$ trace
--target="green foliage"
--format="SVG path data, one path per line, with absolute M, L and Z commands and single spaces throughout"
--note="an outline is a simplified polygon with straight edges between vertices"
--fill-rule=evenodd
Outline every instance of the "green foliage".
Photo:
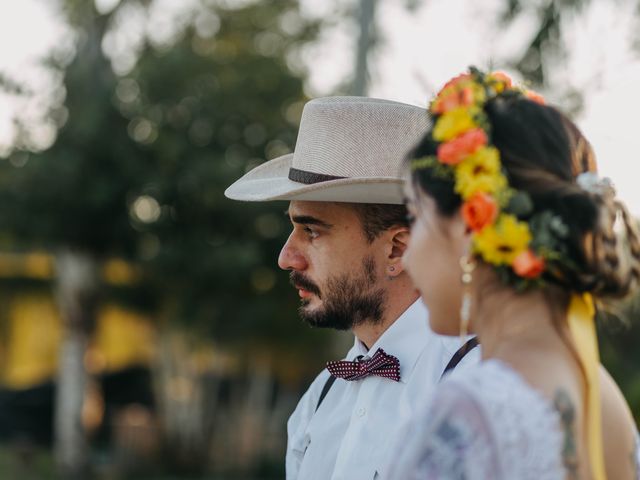
M 220 20 L 220 30 L 213 39 L 200 38 L 192 28 L 169 50 L 159 52 L 147 45 L 136 68 L 120 86 L 127 85 L 140 92 L 139 98 L 119 106 L 133 124 L 150 124 L 149 137 L 140 139 L 143 148 L 153 164 L 138 195 L 149 195 L 161 205 L 161 214 L 155 222 L 135 224 L 141 239 L 137 253 L 161 289 L 180 299 L 174 314 L 177 318 L 194 319 L 218 336 L 248 336 L 287 343 L 297 304 L 288 285 L 286 274 L 277 271 L 276 259 L 288 228 L 282 213 L 286 205 L 237 203 L 224 198 L 224 189 L 262 159 L 292 150 L 295 143 L 299 106 L 304 100 L 302 78 L 288 70 L 284 57 L 295 45 L 312 37 L 314 26 L 303 29 L 299 37 L 284 34 L 279 28 L 279 18 L 288 11 L 295 11 L 296 2 L 261 2 L 239 10 L 216 10 Z M 270 42 L 268 56 L 259 41 Z M 149 241 L 156 246 L 157 252 L 146 251 Z
M 601 358 L 602 362 L 620 387 L 631 409 L 637 424 L 640 424 L 640 373 L 637 368 L 640 363 L 640 350 L 637 345 L 640 338 L 640 324 L 637 320 L 640 314 L 640 296 L 636 295 L 634 297 L 624 302 L 619 303 L 612 308 L 610 313 L 601 315 L 598 332 Z
M 143 269 L 146 288 L 155 292 L 155 309 L 168 319 L 193 323 L 206 334 L 229 340 L 250 338 L 289 346 L 291 336 L 298 337 L 293 348 L 307 348 L 303 339 L 312 337 L 296 318 L 297 303 L 285 273 L 278 271 L 276 260 L 289 228 L 283 213 L 285 204 L 243 204 L 225 199 L 224 189 L 253 165 L 293 149 L 303 101 L 303 75 L 289 68 L 299 47 L 316 36 L 318 25 L 301 18 L 295 0 L 254 2 L 241 8 L 208 7 L 221 26 L 213 36 L 201 37 L 194 26 L 188 26 L 171 48 L 158 48 L 145 44 L 135 68 L 122 79 L 115 75 L 101 48 L 110 17 L 67 2 L 81 40 L 74 60 L 64 72 L 68 118 L 52 147 L 43 153 L 14 152 L 28 158 L 28 162 L 0 162 L 0 229 L 22 248 L 74 247 L 101 257 L 120 255 Z

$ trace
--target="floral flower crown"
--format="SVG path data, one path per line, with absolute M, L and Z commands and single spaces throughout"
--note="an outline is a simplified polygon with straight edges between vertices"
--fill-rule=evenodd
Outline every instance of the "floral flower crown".
M 501 72 L 485 74 L 472 67 L 469 72 L 453 78 L 442 88 L 430 105 L 429 110 L 435 121 L 431 136 L 437 147 L 437 154 L 411 160 L 411 170 L 429 169 L 434 176 L 452 181 L 456 192 L 462 199 L 461 215 L 472 234 L 472 252 L 487 263 L 494 265 L 505 280 L 521 289 L 542 284 L 544 274 L 561 276 L 564 268 L 574 268 L 567 251 L 568 229 L 560 217 L 550 211 L 536 212 L 530 196 L 509 186 L 507 175 L 501 163 L 499 150 L 490 144 L 491 126 L 483 107 L 487 101 L 501 94 L 519 95 L 544 105 L 544 100 L 539 94 L 514 84 L 510 77 Z

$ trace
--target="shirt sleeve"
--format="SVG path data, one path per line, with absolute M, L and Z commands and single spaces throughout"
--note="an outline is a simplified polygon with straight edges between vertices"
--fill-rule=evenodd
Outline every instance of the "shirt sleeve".
M 637 480 L 640 480 L 640 436 L 636 430 L 636 443 L 635 441 L 636 449 L 636 454 L 635 458 L 636 464 L 635 463 L 636 474 Z
M 501 478 L 494 440 L 486 417 L 480 405 L 470 392 L 451 382 L 445 382 L 441 387 L 430 405 L 413 425 L 407 436 L 409 440 L 398 452 L 388 472 L 388 479 L 426 480 L 464 479 L 469 480 L 485 480 Z
M 301 398 L 287 423 L 287 446 L 285 462 L 286 474 L 286 480 L 297 480 L 304 454 L 309 442 L 309 437 L 307 433 L 307 428 L 315 412 L 322 388 L 330 376 L 329 372 L 325 369 L 315 379 L 307 391 Z

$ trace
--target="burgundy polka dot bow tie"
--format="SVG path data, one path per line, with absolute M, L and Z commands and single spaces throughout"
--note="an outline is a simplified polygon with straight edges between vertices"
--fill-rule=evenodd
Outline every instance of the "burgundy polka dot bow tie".
M 400 380 L 400 364 L 398 359 L 394 356 L 385 353 L 383 349 L 379 348 L 373 356 L 367 360 L 362 360 L 362 355 L 353 361 L 332 361 L 327 363 L 327 369 L 333 376 L 350 381 L 362 379 L 370 375 L 375 375 L 391 379 L 397 382 Z

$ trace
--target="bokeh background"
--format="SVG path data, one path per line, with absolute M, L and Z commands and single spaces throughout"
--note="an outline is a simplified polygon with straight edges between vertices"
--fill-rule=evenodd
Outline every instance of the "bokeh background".
M 594 144 L 603 174 L 610 175 L 634 214 L 640 214 L 640 138 L 635 110 L 640 105 L 640 2 L 636 0 L 385 0 L 24 0 L 0 3 L 0 476 L 13 479 L 283 479 L 287 418 L 303 391 L 327 360 L 339 357 L 352 341 L 347 334 L 312 330 L 297 320 L 297 298 L 275 261 L 289 230 L 283 203 L 241 204 L 226 200 L 222 192 L 233 180 L 262 162 L 293 150 L 303 103 L 313 97 L 338 94 L 369 95 L 425 106 L 436 87 L 471 64 L 509 71 L 570 113 Z M 601 353 L 639 419 L 640 415 L 640 296 L 615 305 L 616 315 L 601 319 Z

